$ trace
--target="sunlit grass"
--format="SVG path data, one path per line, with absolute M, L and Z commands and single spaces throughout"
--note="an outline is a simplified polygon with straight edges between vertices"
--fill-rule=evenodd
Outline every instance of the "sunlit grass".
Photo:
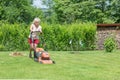
M 35 62 L 31 59 L 26 56 L 18 57 L 12 57 L 8 54 L 12 52 L 0 52 L 0 79 L 34 79 L 51 80 L 120 80 L 120 52 L 118 51 L 111 53 L 106 53 L 103 51 L 84 51 L 76 52 L 58 51 L 50 51 L 51 55 L 51 58 L 56 61 L 56 64 L 48 65 L 38 64 L 40 63 Z M 25 53 L 27 56 L 28 52 L 27 52 L 22 52 Z

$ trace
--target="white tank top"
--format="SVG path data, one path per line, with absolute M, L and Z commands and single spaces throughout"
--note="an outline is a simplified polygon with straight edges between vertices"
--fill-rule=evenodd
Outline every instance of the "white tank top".
M 30 26 L 32 27 L 32 31 L 35 32 L 33 31 L 38 31 L 42 32 L 42 27 L 40 25 L 37 27 L 33 24 Z M 35 39 L 38 39 L 39 38 L 39 34 L 36 33 L 32 33 L 32 35 L 29 35 L 29 38 L 31 38 L 31 37 Z
M 42 27 L 39 25 L 37 28 L 34 24 L 30 25 L 32 26 L 32 30 L 34 31 L 38 31 L 42 32 Z

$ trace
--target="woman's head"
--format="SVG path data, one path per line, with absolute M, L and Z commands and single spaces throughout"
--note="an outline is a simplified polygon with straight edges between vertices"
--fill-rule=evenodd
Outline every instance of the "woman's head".
M 40 19 L 39 18 L 34 18 L 33 23 L 33 24 L 38 27 L 40 23 Z

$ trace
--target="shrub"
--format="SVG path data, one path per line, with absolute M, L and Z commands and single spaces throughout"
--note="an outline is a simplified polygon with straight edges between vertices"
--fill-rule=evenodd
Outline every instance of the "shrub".
M 104 43 L 104 47 L 107 53 L 108 52 L 112 52 L 116 47 L 116 42 L 114 38 L 113 37 L 109 37 L 105 39 Z
M 50 50 L 68 50 L 66 51 L 77 50 L 75 51 L 84 50 L 92 49 L 96 48 L 94 46 L 95 41 L 96 29 L 95 25 L 92 23 L 80 23 L 66 24 L 62 25 L 58 24 L 50 24 L 42 23 L 43 36 L 39 36 L 42 38 L 40 38 L 41 44 L 39 44 L 39 47 L 42 47 L 42 45 L 45 41 L 46 45 L 46 48 Z M 0 47 L 2 51 L 4 47 L 5 50 L 27 50 L 29 49 L 29 45 L 27 41 L 29 33 L 29 26 L 27 26 L 24 24 L 12 24 L 0 22 L 0 42 L 1 40 L 0 45 L 5 45 Z
M 6 24 L 3 23 L 0 28 L 0 42 L 1 40 L 0 45 L 4 45 L 5 50 L 24 50 L 28 49 L 28 44 L 27 40 L 29 32 L 29 30 L 26 26 L 25 28 L 25 25 L 21 24 L 12 24 L 4 23 Z
M 95 41 L 96 37 L 95 39 L 96 31 L 96 25 L 92 23 L 75 23 L 71 24 L 63 24 L 65 25 L 55 24 L 48 25 L 46 24 L 42 24 L 43 28 L 43 30 L 45 38 L 47 45 L 48 48 L 52 50 L 77 50 L 75 51 L 82 50 L 91 50 L 95 49 Z M 71 41 L 71 45 L 70 43 Z
M 6 50 L 4 49 L 6 48 L 2 45 L 0 45 L 0 51 Z

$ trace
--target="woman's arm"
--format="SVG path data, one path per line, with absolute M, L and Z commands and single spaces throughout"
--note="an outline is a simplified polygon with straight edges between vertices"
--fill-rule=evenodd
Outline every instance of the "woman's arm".
M 34 31 L 33 30 L 32 24 L 30 27 L 30 32 Z
M 41 35 L 42 33 L 42 28 L 40 31 Z
M 39 30 L 42 35 L 42 27 L 40 25 Z

